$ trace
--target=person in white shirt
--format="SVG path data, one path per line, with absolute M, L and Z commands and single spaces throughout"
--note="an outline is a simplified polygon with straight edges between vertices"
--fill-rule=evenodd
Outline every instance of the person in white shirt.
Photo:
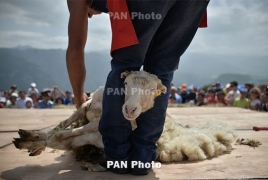
M 36 83 L 31 83 L 30 86 L 32 86 L 28 89 L 27 96 L 31 98 L 33 102 L 32 103 L 34 104 L 31 104 L 35 107 L 38 106 L 38 102 L 39 92 L 37 88 L 36 87 Z
M 261 90 L 257 87 L 253 87 L 255 88 L 252 88 L 250 92 L 251 94 L 249 102 L 250 103 L 249 105 L 249 109 L 253 110 L 258 111 L 261 105 L 261 99 L 260 101 L 261 95 Z
M 19 108 L 21 107 L 17 104 L 16 103 L 18 96 L 18 94 L 16 93 L 12 93 L 10 97 L 10 104 L 8 104 L 7 103 L 6 108 Z
M 241 95 L 240 94 L 240 93 L 238 89 L 237 90 L 238 83 L 236 81 L 232 81 L 231 83 L 230 81 L 230 90 L 226 96 L 225 95 L 225 100 L 228 104 L 228 106 L 233 106 L 234 100 Z
M 0 108 L 5 108 L 6 104 L 6 98 L 5 97 L 1 97 L 0 95 Z
M 26 96 L 26 92 L 24 91 L 20 91 L 19 93 L 19 97 L 16 102 L 17 106 L 18 104 L 20 108 L 25 109 L 26 109 L 26 103 L 27 101 L 31 101 L 32 105 L 33 103 L 33 102 L 31 98 Z
M 36 87 L 36 83 L 31 83 L 30 86 L 31 86 L 28 90 L 28 94 L 27 92 L 28 96 L 32 96 L 30 95 L 35 94 L 38 96 L 39 94 L 39 92 L 37 88 Z

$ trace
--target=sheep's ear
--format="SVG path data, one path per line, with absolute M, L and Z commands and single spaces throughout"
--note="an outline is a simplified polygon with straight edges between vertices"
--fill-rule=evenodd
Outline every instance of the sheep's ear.
M 157 91 L 156 96 L 158 96 L 162 93 L 164 93 L 165 94 L 167 90 L 166 86 L 163 85 L 160 79 L 157 84 Z
M 125 78 L 132 73 L 128 71 L 124 71 L 126 72 L 121 73 L 121 78 Z

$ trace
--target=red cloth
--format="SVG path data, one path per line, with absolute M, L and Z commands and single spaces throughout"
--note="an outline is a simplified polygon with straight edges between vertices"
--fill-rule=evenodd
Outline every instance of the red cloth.
M 207 27 L 207 11 L 206 11 L 203 16 L 201 22 L 199 26 L 199 28 L 203 28 Z
M 111 27 L 112 31 L 112 39 L 110 55 L 115 50 L 129 46 L 134 45 L 139 43 L 130 15 L 126 1 L 127 0 L 107 0 L 108 6 L 108 10 L 110 14 Z M 207 14 L 205 11 L 205 13 L 199 27 L 207 27 Z M 127 18 L 121 17 L 121 16 L 120 12 L 127 13 Z
M 227 106 L 228 103 L 224 100 L 218 100 L 218 104 L 219 103 L 223 104 Z
M 217 104 L 218 102 L 217 98 L 215 98 L 207 97 L 206 99 L 205 97 L 205 102 L 211 104 Z
M 139 43 L 136 33 L 131 20 L 127 5 L 126 0 L 108 0 L 108 7 L 110 14 L 111 27 L 112 31 L 112 35 L 111 54 L 115 50 L 129 46 L 134 45 Z M 121 12 L 126 13 L 127 13 L 127 18 L 122 17 L 121 19 L 120 15 Z M 120 16 L 116 16 L 116 15 L 116 14 Z

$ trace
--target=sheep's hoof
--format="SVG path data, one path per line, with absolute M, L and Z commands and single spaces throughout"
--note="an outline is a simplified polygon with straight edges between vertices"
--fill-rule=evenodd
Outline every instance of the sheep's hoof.
M 39 136 L 38 132 L 33 131 L 29 131 L 21 129 L 19 129 L 18 134 L 20 135 L 21 139 L 25 140 L 26 141 L 31 141 L 40 140 L 40 134 Z
M 36 156 L 41 154 L 42 152 L 42 150 L 38 150 L 34 152 L 29 154 L 29 156 Z
M 24 141 L 20 138 L 13 138 L 14 140 L 12 142 L 15 146 L 17 149 L 22 149 L 20 147 L 20 143 Z
M 98 172 L 103 172 L 107 171 L 107 169 L 98 164 L 86 163 L 84 167 L 88 169 L 89 171 Z

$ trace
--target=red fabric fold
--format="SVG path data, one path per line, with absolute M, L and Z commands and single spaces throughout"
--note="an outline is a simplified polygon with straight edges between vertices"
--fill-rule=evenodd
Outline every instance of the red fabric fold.
M 111 27 L 112 31 L 112 35 L 111 54 L 115 50 L 129 46 L 134 45 L 139 43 L 131 18 L 127 5 L 126 0 L 108 0 L 108 8 L 110 15 Z M 122 15 L 127 15 L 126 17 Z
M 203 16 L 203 17 L 199 26 L 199 28 L 203 28 L 207 27 L 207 11 L 206 11 Z

